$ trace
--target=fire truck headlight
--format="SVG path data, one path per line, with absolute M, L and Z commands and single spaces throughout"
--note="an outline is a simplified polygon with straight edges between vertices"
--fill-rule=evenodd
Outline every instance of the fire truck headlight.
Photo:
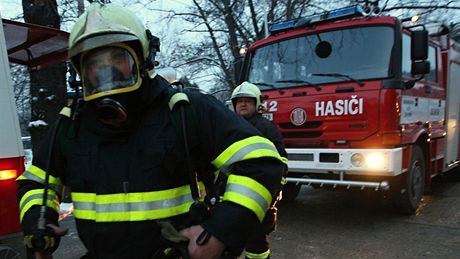
M 381 153 L 371 153 L 367 155 L 365 161 L 366 159 L 366 165 L 371 169 L 383 169 L 384 167 L 385 159 L 383 154 Z
M 351 162 L 353 166 L 357 167 L 361 167 L 363 164 L 365 160 L 365 158 L 363 154 L 359 153 L 354 153 L 351 157 Z

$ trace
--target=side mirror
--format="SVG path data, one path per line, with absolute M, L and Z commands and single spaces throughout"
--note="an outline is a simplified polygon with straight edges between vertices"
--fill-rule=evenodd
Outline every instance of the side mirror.
M 430 69 L 430 63 L 427 61 L 428 57 L 428 30 L 422 30 L 412 31 L 411 36 L 411 61 L 412 59 L 411 73 L 414 75 L 422 75 L 421 79 L 423 75 L 429 73 Z
M 412 74 L 415 75 L 421 75 L 428 74 L 430 71 L 430 62 L 428 61 L 422 60 L 424 61 L 416 61 L 412 62 L 411 69 Z
M 226 100 L 224 103 L 227 108 L 232 111 L 234 111 L 234 109 L 233 104 L 231 100 Z
M 420 30 L 416 31 L 412 31 L 411 36 L 411 59 L 413 62 L 416 61 L 426 60 L 428 57 L 428 31 L 424 30 Z
M 429 73 L 430 71 L 430 62 L 425 60 L 421 60 L 423 61 L 413 61 L 412 63 L 411 70 L 413 75 L 422 75 L 417 78 L 418 79 L 411 80 L 404 82 L 404 85 L 405 89 L 409 89 L 413 88 L 416 82 L 424 78 L 424 75 Z

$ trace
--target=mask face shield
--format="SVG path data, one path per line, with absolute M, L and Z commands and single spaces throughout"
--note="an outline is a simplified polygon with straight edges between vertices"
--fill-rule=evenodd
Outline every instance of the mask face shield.
M 82 54 L 80 61 L 81 68 L 80 68 L 83 87 L 84 100 L 89 101 L 104 96 L 122 93 L 130 92 L 138 89 L 141 84 L 141 79 L 139 69 L 139 62 L 135 53 L 128 45 L 120 43 L 113 45 L 94 49 Z

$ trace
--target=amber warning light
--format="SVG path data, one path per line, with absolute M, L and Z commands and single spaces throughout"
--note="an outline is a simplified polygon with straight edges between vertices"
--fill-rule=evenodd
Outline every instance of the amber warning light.
M 2 180 L 6 180 L 15 179 L 17 176 L 17 170 L 13 169 L 9 170 L 0 170 L 0 181 Z

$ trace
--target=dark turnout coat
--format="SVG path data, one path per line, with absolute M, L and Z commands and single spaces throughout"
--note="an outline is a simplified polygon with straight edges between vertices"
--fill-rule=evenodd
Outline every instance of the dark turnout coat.
M 253 126 L 261 132 L 263 136 L 273 142 L 277 150 L 282 157 L 287 157 L 287 154 L 285 150 L 283 137 L 279 131 L 273 123 L 269 120 L 257 113 L 247 119 Z
M 88 103 L 81 108 L 75 118 L 63 118 L 58 130 L 49 168 L 50 180 L 50 189 L 48 193 L 47 222 L 57 224 L 59 202 L 63 184 L 70 187 L 78 233 L 87 250 L 89 258 L 150 258 L 163 244 L 157 221 L 168 219 L 178 228 L 185 227 L 187 213 L 192 201 L 183 139 L 176 134 L 168 105 L 167 82 L 158 76 L 145 87 L 140 108 L 123 129 L 109 129 L 96 120 L 93 106 Z M 197 130 L 193 130 L 193 142 L 190 146 L 190 152 L 199 180 L 209 184 L 214 176 L 209 173 L 219 170 L 229 176 L 222 201 L 215 206 L 211 217 L 200 224 L 209 232 L 223 242 L 231 252 L 237 254 L 242 251 L 248 234 L 254 230 L 261 220 L 272 199 L 279 191 L 284 164 L 273 145 L 243 119 L 231 112 L 212 96 L 193 91 L 188 97 L 195 110 Z M 24 234 L 31 233 L 36 226 L 42 198 L 49 145 L 44 145 L 43 149 L 34 156 L 33 165 L 18 178 L 21 218 Z

